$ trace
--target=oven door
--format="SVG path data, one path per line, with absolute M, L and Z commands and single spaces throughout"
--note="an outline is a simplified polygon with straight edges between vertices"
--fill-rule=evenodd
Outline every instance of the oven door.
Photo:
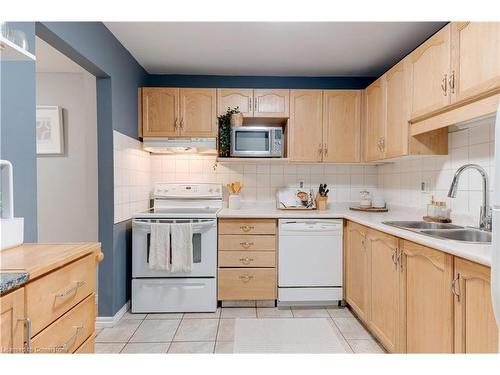
M 217 265 L 217 219 L 134 219 L 132 225 L 132 277 L 136 278 L 171 277 L 215 277 Z M 193 223 L 193 264 L 191 272 L 174 272 L 154 270 L 149 269 L 148 263 L 151 226 L 152 222 L 159 223 L 182 223 L 189 222 Z
M 231 156 L 240 157 L 267 157 L 271 156 L 271 129 L 257 129 L 233 129 L 231 132 Z

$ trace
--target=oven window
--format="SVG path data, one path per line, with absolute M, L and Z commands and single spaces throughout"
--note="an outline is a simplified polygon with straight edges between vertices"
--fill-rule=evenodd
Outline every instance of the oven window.
M 235 138 L 235 151 L 269 151 L 269 131 L 236 131 Z
M 193 245 L 193 263 L 201 263 L 201 234 L 199 233 L 195 233 L 194 232 L 192 241 Z M 146 262 L 149 263 L 150 240 L 150 233 L 148 233 L 147 236 L 147 255 Z

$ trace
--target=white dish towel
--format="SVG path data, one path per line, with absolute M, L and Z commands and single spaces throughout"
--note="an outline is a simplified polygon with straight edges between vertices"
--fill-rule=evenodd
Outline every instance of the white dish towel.
M 151 227 L 150 242 L 148 262 L 149 264 L 149 269 L 154 270 L 170 270 L 171 266 L 170 265 L 170 224 L 164 223 L 150 223 Z
M 193 229 L 191 223 L 177 223 L 171 225 L 172 256 L 171 263 L 171 272 L 189 272 L 192 270 L 193 260 L 193 243 L 192 245 Z

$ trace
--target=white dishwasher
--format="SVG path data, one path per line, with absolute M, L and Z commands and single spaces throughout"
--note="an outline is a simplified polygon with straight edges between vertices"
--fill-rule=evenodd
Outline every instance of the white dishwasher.
M 343 221 L 339 219 L 279 219 L 278 292 L 278 305 L 282 306 L 305 305 L 331 305 L 335 302 L 340 303 L 343 297 L 342 291 L 343 271 Z

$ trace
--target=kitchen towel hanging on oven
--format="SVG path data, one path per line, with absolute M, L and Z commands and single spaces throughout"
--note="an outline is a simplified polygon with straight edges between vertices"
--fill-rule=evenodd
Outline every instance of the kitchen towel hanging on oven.
M 150 226 L 151 230 L 150 237 L 150 244 L 148 262 L 150 270 L 170 270 L 171 266 L 170 234 L 170 224 L 166 223 L 151 223 Z
M 176 223 L 171 225 L 170 229 L 171 231 L 171 272 L 191 272 L 193 263 L 193 245 L 192 241 L 193 235 L 193 223 Z

